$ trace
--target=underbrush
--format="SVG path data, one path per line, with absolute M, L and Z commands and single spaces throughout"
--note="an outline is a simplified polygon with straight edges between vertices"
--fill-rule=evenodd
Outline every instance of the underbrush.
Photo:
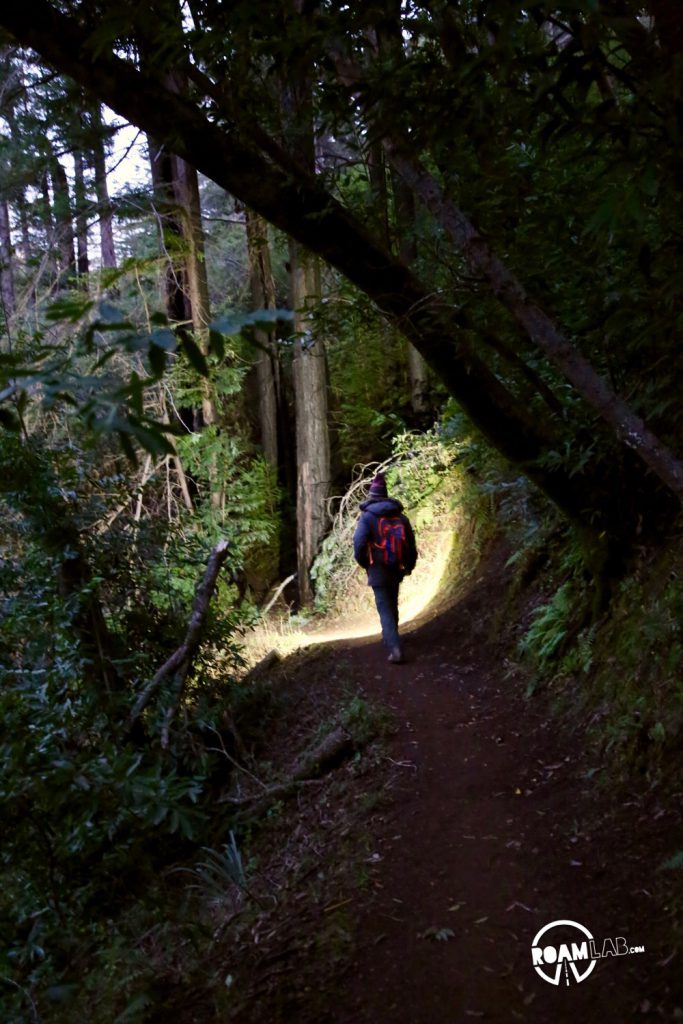
M 269 947 L 266 939 L 253 951 L 253 938 L 290 921 L 291 903 L 299 894 L 328 891 L 311 867 L 325 861 L 323 846 L 335 842 L 319 819 L 345 822 L 380 749 L 372 742 L 392 727 L 384 712 L 361 699 L 341 663 L 319 692 L 308 685 L 317 655 L 306 651 L 258 683 L 228 677 L 205 677 L 191 714 L 166 754 L 153 745 L 104 741 L 104 722 L 83 704 L 90 697 L 70 688 L 68 664 L 60 683 L 53 668 L 43 676 L 43 703 L 34 698 L 29 722 L 14 720 L 25 711 L 14 690 L 4 690 L 2 708 L 5 726 L 33 740 L 20 749 L 7 732 L 2 740 L 7 782 L 3 795 L 5 836 L 0 880 L 3 953 L 0 968 L 0 1017 L 8 1023 L 103 1024 L 160 1020 L 170 1013 L 174 1020 L 196 1020 L 199 1006 L 209 1019 L 232 1019 L 233 1007 L 247 997 L 253 964 L 248 957 Z M 322 780 L 301 783 L 291 792 L 262 801 L 263 794 L 289 778 L 294 764 L 336 729 L 342 729 L 352 745 L 352 756 Z M 335 878 L 355 870 L 356 837 L 324 867 Z M 210 630 L 206 658 L 214 645 L 228 655 Z M 75 723 L 90 735 L 74 733 Z
M 587 570 L 580 541 L 568 529 L 556 531 L 545 545 L 540 558 L 532 550 L 534 606 L 527 614 L 516 650 L 529 673 L 529 695 L 542 688 L 552 693 L 559 715 L 588 730 L 589 741 L 612 776 L 645 775 L 651 782 L 667 780 L 672 786 L 680 783 L 679 751 L 683 727 L 683 689 L 681 671 L 683 656 L 683 546 L 675 539 L 658 551 L 654 561 L 650 550 L 639 551 L 626 574 L 614 584 L 609 605 L 595 613 L 595 582 Z M 524 567 L 530 551 L 518 553 L 515 592 L 520 596 L 530 581 Z

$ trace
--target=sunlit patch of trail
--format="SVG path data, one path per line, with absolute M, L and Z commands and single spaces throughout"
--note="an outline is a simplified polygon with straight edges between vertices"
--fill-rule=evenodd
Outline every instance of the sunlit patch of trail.
M 367 594 L 363 599 L 363 608 L 348 615 L 339 616 L 332 620 L 326 620 L 297 629 L 267 630 L 269 646 L 284 655 L 312 645 L 344 641 L 369 639 L 379 637 L 380 631 L 371 588 L 367 587 Z M 452 530 L 444 530 L 439 533 L 430 546 L 429 559 L 420 561 L 416 570 L 402 585 L 399 609 L 400 620 L 402 628 L 421 617 L 440 592 L 453 547 L 454 537 Z

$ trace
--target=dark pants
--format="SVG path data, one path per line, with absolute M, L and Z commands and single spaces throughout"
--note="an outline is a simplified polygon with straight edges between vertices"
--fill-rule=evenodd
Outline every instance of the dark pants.
M 398 630 L 398 608 L 399 582 L 383 586 L 373 586 L 375 601 L 381 624 L 383 641 L 386 647 L 391 650 L 400 646 L 400 642 Z

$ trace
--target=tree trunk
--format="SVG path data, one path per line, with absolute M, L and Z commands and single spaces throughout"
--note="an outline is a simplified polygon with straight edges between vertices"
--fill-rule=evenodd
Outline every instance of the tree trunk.
M 297 473 L 296 517 L 297 521 L 297 562 L 299 594 L 301 605 L 311 604 L 313 596 L 310 571 L 328 524 L 328 500 L 331 470 L 328 411 L 328 391 L 326 357 L 323 338 L 316 336 L 311 314 L 313 306 L 320 301 L 320 262 L 290 237 L 289 248 L 291 284 L 291 303 L 294 314 L 294 343 L 293 376 L 295 400 Z M 315 138 L 313 112 L 312 69 L 306 51 L 288 53 L 281 85 L 282 120 L 289 157 L 307 174 L 315 174 Z M 293 23 L 298 25 L 312 13 L 303 0 L 288 0 L 283 31 L 287 33 Z
M 325 349 L 322 338 L 313 336 L 311 328 L 310 306 L 320 298 L 320 275 L 317 260 L 304 252 L 296 242 L 290 241 L 291 286 L 294 315 L 295 342 L 293 368 L 296 414 L 297 483 L 297 557 L 299 592 L 302 605 L 310 604 L 313 596 L 310 570 L 328 525 L 327 501 L 330 483 L 330 451 L 328 421 L 328 391 Z
M 47 169 L 41 176 L 39 189 L 40 193 L 40 199 L 38 205 L 43 228 L 45 233 L 45 256 L 41 263 L 41 269 L 46 272 L 51 284 L 53 283 L 53 279 L 57 277 L 59 264 L 57 250 L 57 235 L 50 191 L 50 177 Z M 42 275 L 40 271 L 37 271 L 35 284 L 37 289 Z
M 408 266 L 416 266 L 418 254 L 416 235 L 416 211 L 413 195 L 398 174 L 392 173 L 395 218 L 399 242 L 399 259 Z M 428 370 L 426 362 L 414 345 L 408 342 L 408 365 L 412 410 L 419 423 L 425 419 L 430 410 Z
M 209 293 L 206 266 L 204 234 L 201 219 L 201 211 L 197 173 L 194 167 L 179 157 L 173 157 L 173 185 L 180 222 L 184 253 L 184 277 L 187 285 L 188 305 L 193 329 L 201 348 L 207 352 L 208 328 L 211 318 Z M 208 380 L 202 379 L 202 416 L 204 425 L 215 425 L 219 418 Z M 214 504 L 221 505 L 221 495 L 219 490 L 213 490 L 212 499 Z
M 85 182 L 83 153 L 78 149 L 73 152 L 74 164 L 74 190 L 76 235 L 77 269 L 79 284 L 87 288 L 87 280 L 89 272 L 88 239 L 86 204 L 87 200 Z
M 149 155 L 160 246 L 165 262 L 163 292 L 168 319 L 174 323 L 192 322 L 192 315 L 186 283 L 184 261 L 178 256 L 183 244 L 183 234 L 181 221 L 175 202 L 174 179 L 175 162 L 173 156 L 165 146 L 158 144 L 153 138 L 148 137 Z
M 279 358 L 274 336 L 275 331 L 258 328 L 254 333 L 258 348 L 256 363 L 261 443 L 266 460 L 277 474 L 279 464 L 278 412 L 280 405 L 280 375 Z M 247 208 L 245 214 L 250 276 L 250 285 L 252 304 L 255 310 L 275 309 L 275 289 L 273 280 L 266 222 Z
M 73 277 L 76 265 L 74 246 L 74 236 L 71 201 L 66 173 L 63 166 L 56 157 L 51 160 L 50 171 L 54 201 L 54 211 L 58 260 L 58 284 L 60 288 L 68 287 L 69 280 Z
M 7 200 L 3 199 L 0 202 L 0 296 L 2 303 L 2 311 L 6 330 L 16 308 L 14 280 L 13 253 L 11 235 L 9 206 Z
M 113 214 L 108 189 L 105 151 L 103 138 L 101 133 L 102 125 L 101 107 L 99 103 L 94 106 L 93 117 L 93 123 L 97 130 L 92 151 L 92 158 L 99 218 L 100 246 L 100 260 L 102 269 L 115 269 L 117 264 L 113 232 Z
M 416 234 L 416 207 L 413 195 L 400 176 L 392 168 L 390 176 L 393 196 L 394 217 L 398 239 L 398 258 L 409 267 L 415 267 L 418 259 L 418 250 Z M 374 28 L 378 57 L 385 59 L 403 53 L 403 40 L 401 32 L 401 0 L 394 0 L 373 13 L 378 18 Z M 427 363 L 412 343 L 408 342 L 408 369 L 412 410 L 417 422 L 426 426 L 430 410 L 430 389 Z M 384 156 L 381 139 L 376 139 L 374 144 Z
M 209 323 L 211 318 L 197 173 L 193 167 L 181 158 L 173 155 L 150 139 L 148 139 L 154 191 L 158 199 L 157 211 L 161 245 L 167 259 L 164 289 L 168 316 L 173 323 L 191 324 L 201 347 L 206 351 Z M 193 416 L 192 429 L 218 424 L 218 415 L 208 380 L 202 377 L 202 397 L 201 420 L 197 415 Z M 209 468 L 211 503 L 215 509 L 221 508 L 224 496 L 217 465 L 214 460 Z

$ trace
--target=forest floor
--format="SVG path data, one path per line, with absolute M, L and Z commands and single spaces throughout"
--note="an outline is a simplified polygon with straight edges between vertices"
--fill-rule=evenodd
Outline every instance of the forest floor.
M 476 1020 L 538 1024 L 683 1020 L 683 966 L 674 935 L 680 935 L 679 900 L 671 902 L 673 873 L 659 868 L 680 846 L 680 794 L 666 795 L 646 780 L 609 786 L 598 753 L 586 744 L 583 729 L 554 717 L 547 693 L 525 698 L 526 681 L 519 667 L 507 659 L 512 635 L 502 620 L 501 604 L 509 578 L 505 549 L 494 545 L 461 595 L 427 619 L 406 628 L 406 664 L 390 666 L 378 640 L 338 641 L 288 659 L 285 686 L 294 698 L 299 723 L 317 700 L 335 701 L 355 693 L 392 722 L 370 756 L 365 754 L 281 813 L 268 842 L 305 833 L 307 849 L 317 851 L 306 870 L 292 869 L 288 883 L 280 886 L 279 909 L 256 927 L 258 947 L 236 960 L 234 1020 L 335 1024 L 452 1024 Z M 603 958 L 580 984 L 563 974 L 557 987 L 541 978 L 532 967 L 531 946 L 537 931 L 554 921 L 568 919 L 588 928 L 600 952 L 604 938 L 624 937 L 628 946 L 644 946 L 644 952 Z M 535 602 L 528 594 L 526 609 L 516 613 L 517 629 Z M 240 940 L 248 945 L 256 932 L 253 926 Z

